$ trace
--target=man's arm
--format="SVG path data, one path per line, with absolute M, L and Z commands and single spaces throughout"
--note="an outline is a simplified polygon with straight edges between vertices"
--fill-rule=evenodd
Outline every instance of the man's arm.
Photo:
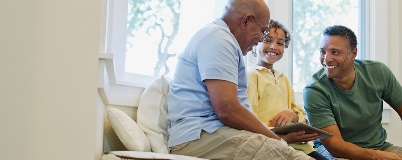
M 208 91 L 210 95 L 212 105 L 217 116 L 220 121 L 224 124 L 235 129 L 246 130 L 256 133 L 262 134 L 268 137 L 280 140 L 280 137 L 278 136 L 266 127 L 247 109 L 241 105 L 237 97 L 237 88 L 236 84 L 227 81 L 221 80 L 215 80 L 209 79 L 204 81 L 207 87 Z
M 402 106 L 398 106 L 400 107 L 395 107 L 394 109 L 399 115 L 402 121 Z
M 386 160 L 391 159 L 402 159 L 402 155 L 399 155 L 394 153 L 386 152 L 378 150 L 374 150 L 370 149 L 362 148 L 352 143 L 351 143 L 344 141 L 340 133 L 339 129 L 337 125 L 332 125 L 321 129 L 328 132 L 334 134 L 334 136 L 329 138 L 323 139 L 321 139 L 321 141 L 325 147 L 333 156 L 342 158 L 355 159 L 382 159 Z

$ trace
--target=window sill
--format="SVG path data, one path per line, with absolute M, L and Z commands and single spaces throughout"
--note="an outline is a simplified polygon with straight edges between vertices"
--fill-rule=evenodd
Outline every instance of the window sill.
M 114 67 L 113 54 L 109 53 L 103 53 L 99 55 L 98 78 L 98 91 L 103 101 L 107 105 L 116 105 L 133 107 L 137 107 L 139 103 L 140 98 L 143 92 L 145 87 L 139 86 L 138 84 L 129 82 L 121 81 L 117 81 L 115 72 Z

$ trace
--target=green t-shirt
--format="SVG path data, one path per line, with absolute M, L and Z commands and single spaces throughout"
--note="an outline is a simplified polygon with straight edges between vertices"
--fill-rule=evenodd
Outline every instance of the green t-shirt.
M 402 103 L 402 88 L 398 81 L 387 66 L 380 62 L 365 60 L 355 60 L 354 65 L 356 76 L 354 86 L 349 90 L 344 90 L 336 86 L 327 76 L 324 69 L 319 70 L 313 77 L 312 81 L 304 88 L 304 98 L 305 108 L 310 123 L 313 127 L 322 128 L 335 124 L 338 126 L 343 139 L 348 142 L 352 143 L 363 148 L 368 148 L 380 150 L 384 150 L 393 145 L 385 141 L 387 137 L 386 132 L 381 123 L 383 108 L 383 100 L 388 103 L 391 107 L 399 107 Z M 322 145 L 319 140 L 315 142 L 316 147 Z

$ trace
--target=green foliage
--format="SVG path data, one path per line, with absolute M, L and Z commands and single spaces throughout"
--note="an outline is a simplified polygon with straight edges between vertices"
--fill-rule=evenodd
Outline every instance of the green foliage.
M 169 68 L 166 64 L 167 60 L 176 54 L 168 53 L 169 47 L 170 47 L 178 32 L 179 23 L 180 15 L 180 10 L 181 0 L 129 0 L 128 23 L 127 27 L 128 31 L 127 36 L 129 37 L 133 37 L 139 32 L 144 32 L 150 35 L 153 33 L 160 33 L 160 38 L 156 52 L 158 52 L 158 60 L 157 64 L 154 69 L 154 76 L 160 75 L 160 70 L 164 67 L 166 75 L 169 71 Z M 133 44 L 128 43 L 127 46 L 132 46 Z
M 128 25 L 128 36 L 134 36 L 132 32 L 140 29 L 138 28 L 147 28 L 149 33 L 149 29 L 154 29 L 158 26 L 154 25 L 163 23 L 167 21 L 173 23 L 178 20 L 180 12 L 180 0 L 129 0 Z M 171 11 L 166 11 L 167 8 Z M 165 15 L 170 13 L 170 16 Z
M 348 9 L 351 7 L 350 0 L 334 0 L 330 1 L 312 0 L 294 0 L 293 3 L 293 47 L 293 51 L 298 53 L 292 54 L 294 55 L 293 62 L 293 73 L 299 73 L 300 76 L 299 79 L 293 79 L 293 82 L 297 84 L 299 88 L 304 86 L 310 79 L 311 77 L 320 67 L 319 59 L 315 53 L 318 53 L 321 37 L 322 31 L 327 27 L 335 24 L 348 15 Z

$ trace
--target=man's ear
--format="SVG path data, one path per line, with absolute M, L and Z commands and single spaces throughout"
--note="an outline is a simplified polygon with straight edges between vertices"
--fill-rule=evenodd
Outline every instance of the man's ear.
M 354 60 L 357 56 L 357 47 L 352 50 L 353 58 Z
M 247 23 L 248 25 L 251 19 L 252 21 L 252 15 L 250 14 L 245 14 L 240 20 L 240 24 L 242 29 L 244 29 L 247 25 Z

